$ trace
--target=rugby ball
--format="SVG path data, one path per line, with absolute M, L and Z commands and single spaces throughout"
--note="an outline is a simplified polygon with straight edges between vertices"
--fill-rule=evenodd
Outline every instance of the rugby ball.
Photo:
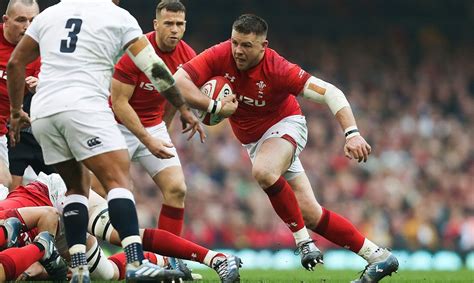
M 233 90 L 229 80 L 222 76 L 217 76 L 212 78 L 208 81 L 202 85 L 200 89 L 202 93 L 212 99 L 216 100 L 220 100 L 225 97 L 229 95 L 233 94 Z M 205 111 L 198 111 L 198 117 L 203 124 L 211 126 L 220 123 L 224 118 L 216 114 L 212 114 Z

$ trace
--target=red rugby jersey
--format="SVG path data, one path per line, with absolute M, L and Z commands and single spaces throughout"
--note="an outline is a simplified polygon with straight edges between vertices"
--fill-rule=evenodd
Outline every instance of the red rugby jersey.
M 20 186 L 8 194 L 6 199 L 0 201 L 0 210 L 11 209 L 19 208 L 24 207 L 49 206 L 54 207 L 50 199 L 49 194 L 48 187 L 40 182 L 33 182 L 24 186 Z
M 129 102 L 138 115 L 144 127 L 150 127 L 161 123 L 165 108 L 166 100 L 154 87 L 144 73 L 139 70 L 128 55 L 124 54 L 115 67 L 115 71 L 113 77 L 123 83 L 136 86 L 134 92 Z M 158 48 L 155 37 L 156 32 L 154 31 L 146 35 L 158 55 L 165 63 L 172 73 L 175 73 L 178 68 L 183 64 L 193 58 L 196 54 L 192 48 L 182 40 L 178 44 L 174 50 L 170 52 L 163 52 Z M 117 121 L 119 121 L 116 116 Z
M 10 106 L 8 93 L 7 86 L 7 74 L 6 69 L 8 61 L 15 47 L 15 46 L 7 41 L 4 36 L 4 29 L 3 24 L 0 24 L 0 136 L 7 134 L 7 121 L 9 120 L 10 112 Z M 40 68 L 40 58 L 39 58 L 33 62 L 26 67 L 26 76 L 36 76 L 37 78 Z M 26 88 L 25 91 L 26 94 Z
M 5 213 L 10 213 L 10 211 L 21 208 L 26 207 L 53 206 L 53 205 L 49 197 L 48 187 L 40 182 L 33 182 L 27 185 L 18 187 L 10 193 L 8 195 L 6 199 L 0 201 L 0 211 L 2 211 L 5 217 L 0 216 L 0 218 L 5 219 L 9 217 L 13 216 L 21 218 L 20 215 L 5 215 Z M 18 239 L 18 243 L 20 247 L 25 245 L 31 243 L 38 233 L 38 228 L 34 228 L 22 233 L 21 233 Z M 24 221 L 20 219 L 22 222 L 24 225 Z
M 183 69 L 189 74 L 194 83 L 198 86 L 202 85 L 213 76 L 223 76 L 230 80 L 239 102 L 238 110 L 229 118 L 234 133 L 241 143 L 246 144 L 257 141 L 269 128 L 284 118 L 293 115 L 302 114 L 301 110 L 295 96 L 302 92 L 304 85 L 311 75 L 306 72 L 298 66 L 289 62 L 272 49 L 266 48 L 263 59 L 254 67 L 245 71 L 238 71 L 232 56 L 230 39 L 228 41 L 218 44 L 206 50 L 187 63 L 183 65 Z

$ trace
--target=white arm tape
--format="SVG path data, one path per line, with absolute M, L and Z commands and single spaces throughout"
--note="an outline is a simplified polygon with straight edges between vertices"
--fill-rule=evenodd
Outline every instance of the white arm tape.
M 334 115 L 340 110 L 344 107 L 351 107 L 345 96 L 343 92 L 333 85 L 329 83 L 315 77 L 311 76 L 307 81 L 304 87 L 303 92 L 303 97 L 318 103 L 324 103 L 328 105 L 331 111 Z
M 138 68 L 144 73 L 159 92 L 165 91 L 174 85 L 175 81 L 171 73 L 166 65 L 162 59 L 156 54 L 154 49 L 146 37 L 147 36 L 142 36 L 136 41 L 128 47 L 126 51 L 127 53 Z

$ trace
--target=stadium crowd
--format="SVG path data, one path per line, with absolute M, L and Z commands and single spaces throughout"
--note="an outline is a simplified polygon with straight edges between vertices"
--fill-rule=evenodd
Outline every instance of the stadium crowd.
M 360 165 L 345 158 L 342 150 L 344 139 L 343 135 L 328 108 L 299 100 L 308 121 L 309 135 L 308 145 L 300 157 L 321 204 L 347 217 L 365 234 L 379 244 L 397 249 L 448 249 L 463 253 L 474 249 L 474 194 L 472 190 L 474 171 L 474 153 L 470 142 L 473 137 L 474 97 L 474 65 L 465 63 L 474 61 L 472 42 L 452 42 L 439 30 L 432 28 L 420 28 L 414 36 L 395 30 L 360 41 L 348 35 L 334 40 L 315 37 L 311 39 L 294 36 L 291 41 L 280 37 L 270 39 L 270 47 L 279 50 L 292 61 L 305 66 L 318 66 L 315 70 L 307 69 L 314 75 L 333 82 L 345 92 L 358 119 L 359 128 L 374 148 L 367 164 Z M 179 132 L 180 126 L 175 119 L 172 131 L 172 137 L 180 155 L 188 186 L 183 237 L 211 247 L 254 248 L 290 248 L 294 245 L 292 236 L 283 223 L 274 217 L 272 209 L 250 174 L 250 162 L 243 148 L 235 139 L 227 122 L 208 128 L 208 141 L 203 145 L 196 139 L 189 144 Z M 134 178 L 138 213 L 142 226 L 153 225 L 160 206 L 156 201 L 161 197 L 151 180 L 141 168 L 134 166 L 132 174 Z M 316 238 L 321 248 L 336 247 L 322 239 Z

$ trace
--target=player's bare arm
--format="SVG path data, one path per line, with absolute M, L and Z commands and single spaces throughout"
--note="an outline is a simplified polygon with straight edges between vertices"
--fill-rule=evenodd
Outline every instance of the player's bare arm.
M 171 124 L 174 117 L 176 113 L 177 109 L 169 103 L 166 103 L 165 108 L 165 110 L 162 118 L 165 123 L 168 130 L 169 132 L 170 130 Z
M 184 99 L 180 92 L 176 86 L 173 86 L 161 93 L 181 114 L 180 118 L 182 123 L 183 128 L 182 133 L 190 132 L 188 140 L 192 138 L 193 135 L 197 132 L 199 133 L 201 142 L 204 142 L 206 136 L 202 127 L 202 126 L 197 118 L 190 109 L 184 100 Z
M 302 93 L 303 97 L 318 103 L 322 103 L 327 104 L 330 109 L 343 130 L 346 138 L 346 142 L 344 146 L 344 152 L 346 157 L 350 159 L 354 158 L 358 160 L 358 162 L 366 162 L 371 151 L 371 147 L 360 134 L 357 128 L 356 121 L 346 97 L 343 92 L 333 85 L 315 77 L 310 77 L 306 83 Z
M 16 47 L 11 56 L 7 65 L 8 79 L 8 89 L 11 107 L 10 130 L 10 137 L 11 145 L 14 146 L 19 142 L 20 136 L 20 130 L 23 125 L 31 123 L 29 117 L 22 109 L 25 85 L 25 69 L 27 65 L 35 60 L 39 55 L 39 47 L 37 42 L 27 35 L 25 35 Z
M 138 68 L 144 73 L 159 92 L 168 99 L 167 100 L 181 112 L 181 119 L 183 123 L 183 133 L 190 132 L 189 140 L 197 131 L 200 135 L 201 142 L 204 142 L 205 134 L 203 129 L 199 121 L 189 109 L 186 104 L 178 89 L 175 85 L 175 81 L 171 73 L 166 65 L 160 57 L 155 52 L 152 46 L 146 37 L 147 36 L 143 36 L 133 42 L 128 44 L 127 53 Z
M 129 101 L 133 94 L 135 87 L 136 86 L 123 83 L 115 79 L 112 79 L 111 88 L 111 93 L 112 105 L 114 112 L 123 124 L 127 128 L 149 149 L 152 154 L 159 158 L 167 159 L 175 156 L 166 149 L 173 147 L 173 145 L 163 140 L 157 139 L 150 135 L 143 126 L 136 112 L 129 103 Z
M 351 108 L 346 106 L 341 109 L 336 113 L 335 117 L 344 131 L 345 132 L 346 140 L 344 147 L 344 152 L 346 157 L 350 159 L 354 158 L 358 160 L 358 162 L 367 161 L 368 157 L 371 152 L 371 147 L 366 141 L 360 134 L 357 128 L 354 116 L 352 112 Z
M 188 73 L 181 68 L 173 75 L 176 80 L 176 84 L 181 91 L 186 101 L 191 107 L 199 110 L 206 111 L 210 112 L 214 105 L 214 101 L 205 95 L 203 96 L 201 92 L 191 79 Z M 238 106 L 238 102 L 235 95 L 230 95 L 218 102 L 215 112 L 212 114 L 218 114 L 223 117 L 226 118 L 232 115 L 236 111 Z

